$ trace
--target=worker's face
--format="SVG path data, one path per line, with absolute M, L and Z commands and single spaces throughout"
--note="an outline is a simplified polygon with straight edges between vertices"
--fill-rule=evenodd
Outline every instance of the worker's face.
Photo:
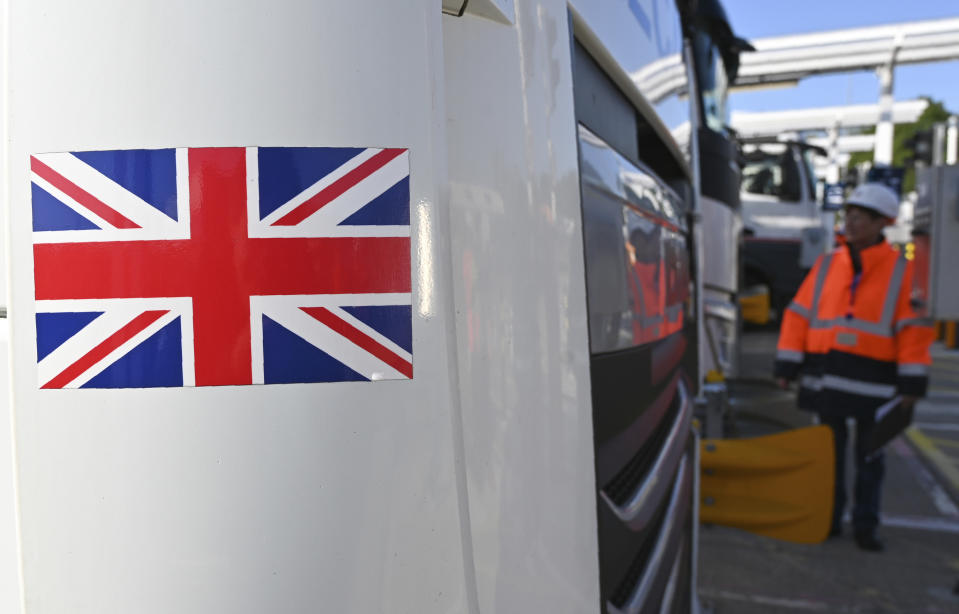
M 846 241 L 854 247 L 860 248 L 871 245 L 877 242 L 882 234 L 883 229 L 889 222 L 888 218 L 880 216 L 876 217 L 872 216 L 869 210 L 853 205 L 847 205 L 845 209 L 845 233 Z

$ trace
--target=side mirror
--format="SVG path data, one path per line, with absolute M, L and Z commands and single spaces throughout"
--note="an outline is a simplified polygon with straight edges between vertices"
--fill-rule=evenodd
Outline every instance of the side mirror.
M 834 184 L 826 184 L 823 190 L 822 211 L 837 211 L 842 209 L 845 201 L 845 194 L 844 190 L 845 186 L 843 183 L 838 183 Z

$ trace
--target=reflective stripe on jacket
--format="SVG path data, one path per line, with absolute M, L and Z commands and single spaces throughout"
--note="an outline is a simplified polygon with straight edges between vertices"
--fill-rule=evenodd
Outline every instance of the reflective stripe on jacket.
M 800 378 L 799 406 L 804 408 L 850 414 L 871 412 L 896 394 L 920 396 L 926 393 L 930 360 L 929 347 L 935 337 L 931 322 L 918 316 L 909 302 L 913 271 L 912 264 L 884 241 L 860 252 L 861 274 L 853 294 L 854 268 L 849 249 L 842 247 L 820 258 L 807 276 L 792 302 L 783 315 L 775 367 L 777 377 Z

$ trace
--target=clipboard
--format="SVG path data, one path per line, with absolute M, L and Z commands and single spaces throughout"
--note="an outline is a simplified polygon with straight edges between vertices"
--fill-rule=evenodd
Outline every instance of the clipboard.
M 897 396 L 886 403 L 877 408 L 875 415 L 875 424 L 867 437 L 866 456 L 871 457 L 877 454 L 886 444 L 905 430 L 912 423 L 914 408 L 902 406 L 902 396 Z

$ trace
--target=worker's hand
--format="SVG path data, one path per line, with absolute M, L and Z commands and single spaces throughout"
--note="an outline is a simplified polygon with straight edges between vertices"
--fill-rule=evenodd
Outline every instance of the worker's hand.
M 907 409 L 912 409 L 915 405 L 919 399 L 919 397 L 913 396 L 903 396 L 901 400 L 901 404 Z
M 776 383 L 779 388 L 783 390 L 789 390 L 789 382 L 786 378 L 780 377 L 776 379 Z

